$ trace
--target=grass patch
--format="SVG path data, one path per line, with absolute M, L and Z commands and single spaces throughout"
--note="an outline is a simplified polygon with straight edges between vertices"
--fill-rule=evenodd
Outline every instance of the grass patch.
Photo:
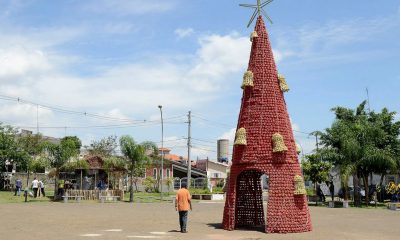
M 159 193 L 154 193 L 138 192 L 134 192 L 134 202 L 139 203 L 149 203 L 160 202 L 161 198 L 161 194 Z M 170 202 L 175 195 L 175 193 L 164 193 L 162 194 L 163 198 L 163 202 Z M 130 193 L 128 192 L 126 192 L 124 196 L 124 202 L 129 202 Z
M 22 191 L 20 196 L 14 196 L 14 192 L 6 191 L 0 191 L 0 204 L 9 203 L 21 203 L 25 202 L 25 199 L 24 194 Z M 28 202 L 37 203 L 49 202 L 52 201 L 52 200 L 54 193 L 53 191 L 45 191 L 46 195 L 46 197 L 42 197 L 38 198 L 29 197 L 27 198 Z

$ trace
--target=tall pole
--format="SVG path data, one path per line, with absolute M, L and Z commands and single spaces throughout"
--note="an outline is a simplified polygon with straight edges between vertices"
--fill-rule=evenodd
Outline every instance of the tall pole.
M 160 180 L 161 178 L 160 189 L 160 200 L 162 203 L 163 199 L 163 171 L 164 153 L 164 134 L 163 121 L 163 117 L 162 106 L 161 105 L 157 106 L 159 107 L 161 116 L 161 173 Z
M 191 111 L 189 111 L 188 116 L 188 138 L 187 145 L 188 149 L 187 160 L 187 187 L 189 190 L 191 183 L 191 148 Z
M 370 89 L 366 88 L 367 99 L 368 107 L 368 112 L 370 113 L 371 112 L 370 103 L 369 90 Z
M 36 118 L 37 122 L 37 134 L 39 134 L 39 105 L 37 105 L 37 120 Z

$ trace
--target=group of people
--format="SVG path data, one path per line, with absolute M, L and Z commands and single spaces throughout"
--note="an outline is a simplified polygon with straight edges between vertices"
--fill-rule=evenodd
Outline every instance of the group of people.
M 33 197 L 36 198 L 41 196 L 45 197 L 45 185 L 43 181 L 44 180 L 39 180 L 35 177 L 31 184 L 31 188 L 33 192 Z M 19 178 L 17 178 L 15 182 L 15 192 L 14 196 L 19 196 L 21 195 L 22 187 L 23 187 L 22 180 Z
M 39 196 L 45 197 L 45 186 L 42 180 L 39 180 L 35 177 L 33 181 L 32 182 L 31 187 L 33 191 L 34 198 L 37 198 Z

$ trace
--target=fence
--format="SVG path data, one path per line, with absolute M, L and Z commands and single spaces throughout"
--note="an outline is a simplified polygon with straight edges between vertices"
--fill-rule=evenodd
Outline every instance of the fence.
M 69 196 L 81 196 L 81 199 L 84 200 L 99 200 L 99 196 L 119 196 L 120 201 L 123 201 L 124 197 L 124 191 L 122 190 L 79 190 L 70 189 L 66 190 L 65 194 Z

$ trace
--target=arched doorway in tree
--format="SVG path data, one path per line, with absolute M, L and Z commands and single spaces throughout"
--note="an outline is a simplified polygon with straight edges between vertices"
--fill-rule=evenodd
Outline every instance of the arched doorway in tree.
M 237 179 L 236 196 L 236 205 L 235 228 L 264 228 L 266 221 L 266 216 L 268 181 L 268 176 L 264 173 L 260 171 L 256 170 L 247 170 L 240 173 Z

